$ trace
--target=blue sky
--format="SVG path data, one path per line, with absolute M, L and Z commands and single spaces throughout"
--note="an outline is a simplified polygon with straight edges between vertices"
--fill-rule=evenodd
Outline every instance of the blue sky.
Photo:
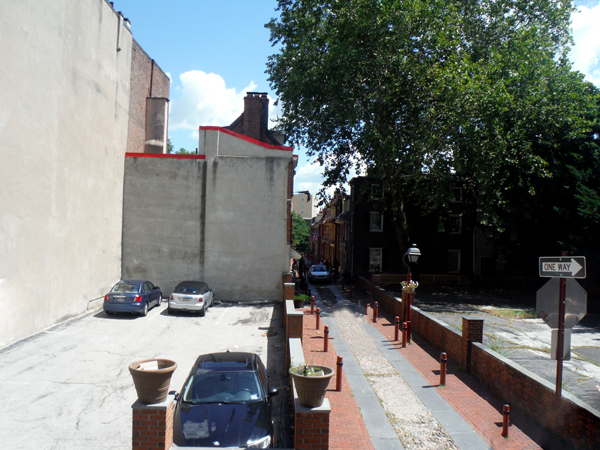
M 267 57 L 276 52 L 269 40 L 270 33 L 263 26 L 276 16 L 277 0 L 114 0 L 114 7 L 130 20 L 134 38 L 171 78 L 169 132 L 174 147 L 194 150 L 197 146 L 197 134 L 199 125 L 229 125 L 243 110 L 243 99 L 246 91 L 267 92 L 271 99 L 271 119 L 277 116 L 278 108 L 272 106 L 275 96 L 267 80 L 266 67 Z M 573 33 L 576 44 L 571 54 L 575 69 L 585 73 L 588 79 L 600 87 L 600 0 L 585 0 L 576 2 L 581 12 L 573 16 Z M 294 183 L 296 191 L 308 190 L 314 194 L 319 190 L 322 177 L 318 165 L 310 163 L 302 148 L 296 148 L 294 153 L 300 157 Z

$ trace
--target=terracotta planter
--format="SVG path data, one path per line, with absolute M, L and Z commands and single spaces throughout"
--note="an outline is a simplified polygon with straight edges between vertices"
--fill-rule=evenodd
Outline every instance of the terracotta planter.
M 139 401 L 146 404 L 152 404 L 164 402 L 168 394 L 171 376 L 177 367 L 177 365 L 174 361 L 165 359 L 152 359 L 135 362 L 129 365 L 129 370 L 132 375 Z
M 307 376 L 301 375 L 295 372 L 296 368 L 292 368 L 289 372 L 294 382 L 300 405 L 307 407 L 317 407 L 321 406 L 324 400 L 327 387 L 331 378 L 334 374 L 334 370 L 328 366 L 312 365 L 307 365 L 308 367 L 319 368 L 323 369 L 324 375 L 322 376 Z

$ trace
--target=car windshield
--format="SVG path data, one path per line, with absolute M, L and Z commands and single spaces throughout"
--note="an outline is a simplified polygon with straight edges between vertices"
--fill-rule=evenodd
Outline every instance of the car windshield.
M 139 291 L 139 285 L 137 284 L 122 283 L 118 283 L 112 288 L 111 292 L 114 293 L 138 293 Z
M 180 285 L 176 287 L 175 292 L 175 293 L 196 294 L 202 294 L 204 290 L 197 286 L 184 285 Z
M 312 266 L 312 271 L 315 272 L 324 272 L 326 271 L 326 267 L 321 265 L 314 265 L 316 266 Z
M 236 372 L 198 372 L 190 377 L 184 389 L 183 396 L 183 401 L 190 403 L 235 403 L 262 399 L 262 393 L 255 373 L 250 371 Z

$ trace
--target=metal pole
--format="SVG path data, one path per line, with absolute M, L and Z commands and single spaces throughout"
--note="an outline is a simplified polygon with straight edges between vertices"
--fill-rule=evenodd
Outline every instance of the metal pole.
M 395 316 L 395 326 L 394 341 L 398 341 L 399 339 L 399 325 L 400 321 L 399 316 Z
M 311 314 L 314 314 L 314 307 L 315 297 L 313 296 L 311 296 Z
M 373 323 L 377 323 L 378 309 L 378 302 L 376 301 L 374 302 L 373 315 Z
M 342 384 L 343 364 L 343 357 L 341 356 L 337 356 L 337 361 L 336 382 L 336 391 L 341 393 L 342 389 Z
M 324 328 L 324 352 L 328 353 L 329 334 L 329 326 L 325 325 Z
M 506 403 L 503 407 L 503 423 L 502 436 L 506 438 L 508 437 L 509 423 L 510 406 Z
M 316 329 L 318 330 L 320 327 L 320 308 L 316 308 Z
M 440 385 L 445 387 L 446 383 L 447 361 L 447 354 L 444 352 L 441 353 L 440 366 Z
M 407 292 L 406 299 L 407 297 L 406 312 L 407 336 L 407 342 L 410 343 L 411 337 L 410 339 L 411 325 L 411 298 L 412 294 Z
M 557 354 L 556 386 L 556 395 L 559 399 L 561 397 L 562 383 L 564 344 L 565 307 L 566 287 L 566 278 L 560 278 L 559 301 L 559 326 L 558 331 Z
M 405 322 L 403 322 L 402 329 L 402 348 L 406 348 L 407 340 L 407 323 Z

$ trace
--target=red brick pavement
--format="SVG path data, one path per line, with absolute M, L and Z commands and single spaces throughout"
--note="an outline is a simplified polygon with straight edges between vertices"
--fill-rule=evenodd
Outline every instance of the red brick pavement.
M 505 449 L 509 450 L 526 449 L 542 449 L 529 435 L 533 435 L 529 429 L 527 434 L 514 424 L 510 425 L 508 439 L 501 436 L 503 420 L 502 413 L 503 403 L 488 390 L 472 378 L 455 369 L 453 364 L 449 360 L 446 380 L 446 386 L 436 388 L 442 396 L 475 430 L 494 449 Z M 395 346 L 405 359 L 409 361 L 424 377 L 431 386 L 439 386 L 440 379 L 439 375 L 440 369 L 439 354 L 434 357 L 424 349 L 427 345 L 424 341 L 422 346 L 413 340 L 405 349 L 401 349 L 401 333 L 400 340 Z M 379 316 L 377 323 L 373 324 L 373 312 L 371 308 L 367 308 L 367 320 L 392 342 L 395 334 L 395 324 L 384 317 Z
M 367 450 L 374 450 L 370 437 L 345 375 L 342 381 L 342 392 L 336 392 L 336 376 L 332 377 L 326 395 L 331 405 L 329 449 L 334 450 L 362 449 Z M 322 320 L 318 331 L 316 327 L 316 315 L 310 315 L 310 308 L 305 308 L 304 312 L 303 329 L 303 350 L 306 364 L 315 364 L 324 365 L 334 368 L 337 372 L 337 355 L 335 351 L 335 340 L 330 338 L 327 354 L 324 350 L 324 328 Z

